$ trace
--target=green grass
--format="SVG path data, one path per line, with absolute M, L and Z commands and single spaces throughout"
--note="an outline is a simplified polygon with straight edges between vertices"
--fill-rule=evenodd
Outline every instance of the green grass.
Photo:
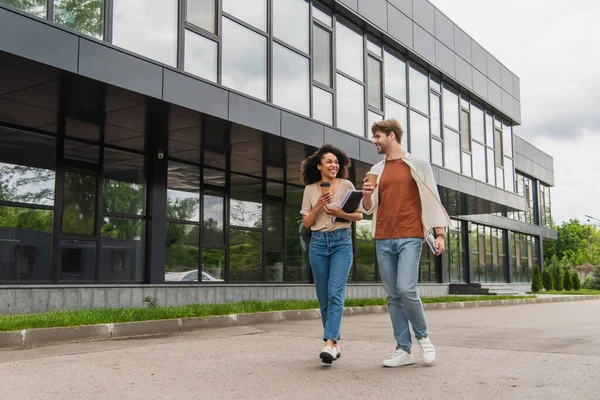
M 159 307 L 112 309 L 99 309 L 63 311 L 35 314 L 11 315 L 0 315 L 0 331 L 7 331 L 38 328 L 60 327 L 112 323 L 182 318 L 203 317 L 217 315 L 263 312 L 270 311 L 311 309 L 318 308 L 318 302 L 314 300 L 278 300 L 280 301 L 261 302 L 257 301 L 222 304 L 201 304 L 173 307 Z M 536 296 L 444 296 L 423 298 L 423 303 L 433 303 L 467 301 L 530 298 Z M 382 298 L 374 298 L 370 299 L 346 299 L 346 306 L 350 307 L 387 305 L 387 300 Z
M 575 290 L 567 291 L 555 291 L 557 290 L 550 291 L 546 291 L 539 293 L 542 294 L 551 294 L 572 295 L 600 295 L 600 290 L 581 289 L 576 291 Z

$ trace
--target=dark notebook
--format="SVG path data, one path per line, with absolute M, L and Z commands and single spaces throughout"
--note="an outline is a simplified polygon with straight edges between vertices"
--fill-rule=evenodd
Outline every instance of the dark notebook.
M 351 190 L 353 189 L 347 191 L 342 201 L 341 206 L 342 210 L 347 213 L 351 213 L 355 212 L 358 207 L 363 196 L 362 190 Z M 334 217 L 333 220 L 335 222 L 350 222 L 343 218 Z

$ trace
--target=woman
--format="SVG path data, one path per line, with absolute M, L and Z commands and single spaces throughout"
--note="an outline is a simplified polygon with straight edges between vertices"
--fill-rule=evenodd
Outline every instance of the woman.
M 351 161 L 345 152 L 327 143 L 319 149 L 311 156 L 302 162 L 301 175 L 305 188 L 301 212 L 303 216 L 303 225 L 311 230 L 311 238 L 309 250 L 309 258 L 314 278 L 317 297 L 319 302 L 324 330 L 323 339 L 326 343 L 320 354 L 322 362 L 330 364 L 340 356 L 339 342 L 341 321 L 344 309 L 345 287 L 353 257 L 350 222 L 333 222 L 332 217 L 341 217 L 348 221 L 360 221 L 363 213 L 355 212 L 349 214 L 342 211 L 340 206 L 346 192 L 354 187 L 352 183 L 346 179 Z

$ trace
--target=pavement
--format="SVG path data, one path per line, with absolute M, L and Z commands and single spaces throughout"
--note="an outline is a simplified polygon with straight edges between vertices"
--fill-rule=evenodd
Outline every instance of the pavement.
M 423 366 L 416 346 L 417 364 L 393 369 L 381 368 L 381 361 L 394 351 L 394 343 L 388 314 L 361 315 L 344 318 L 341 343 L 342 357 L 331 366 L 323 365 L 318 358 L 322 329 L 318 319 L 234 327 L 180 333 L 163 337 L 72 343 L 18 350 L 0 350 L 0 397 L 4 400 L 27 399 L 372 399 L 597 399 L 600 386 L 600 300 L 495 307 L 435 310 L 426 311 L 431 340 L 437 347 L 438 359 L 434 367 Z

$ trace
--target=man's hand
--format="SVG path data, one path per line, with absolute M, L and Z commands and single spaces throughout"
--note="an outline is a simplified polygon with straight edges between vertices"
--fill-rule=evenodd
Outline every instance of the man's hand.
M 368 180 L 366 176 L 363 181 L 363 186 L 362 190 L 363 194 L 362 205 L 365 210 L 370 210 L 373 204 L 372 201 L 372 196 L 375 189 L 377 185 L 373 186 L 372 184 L 368 183 Z
M 438 256 L 440 255 L 444 252 L 445 248 L 445 245 L 444 236 L 437 236 L 435 240 L 435 246 L 438 250 L 438 252 L 434 255 Z

